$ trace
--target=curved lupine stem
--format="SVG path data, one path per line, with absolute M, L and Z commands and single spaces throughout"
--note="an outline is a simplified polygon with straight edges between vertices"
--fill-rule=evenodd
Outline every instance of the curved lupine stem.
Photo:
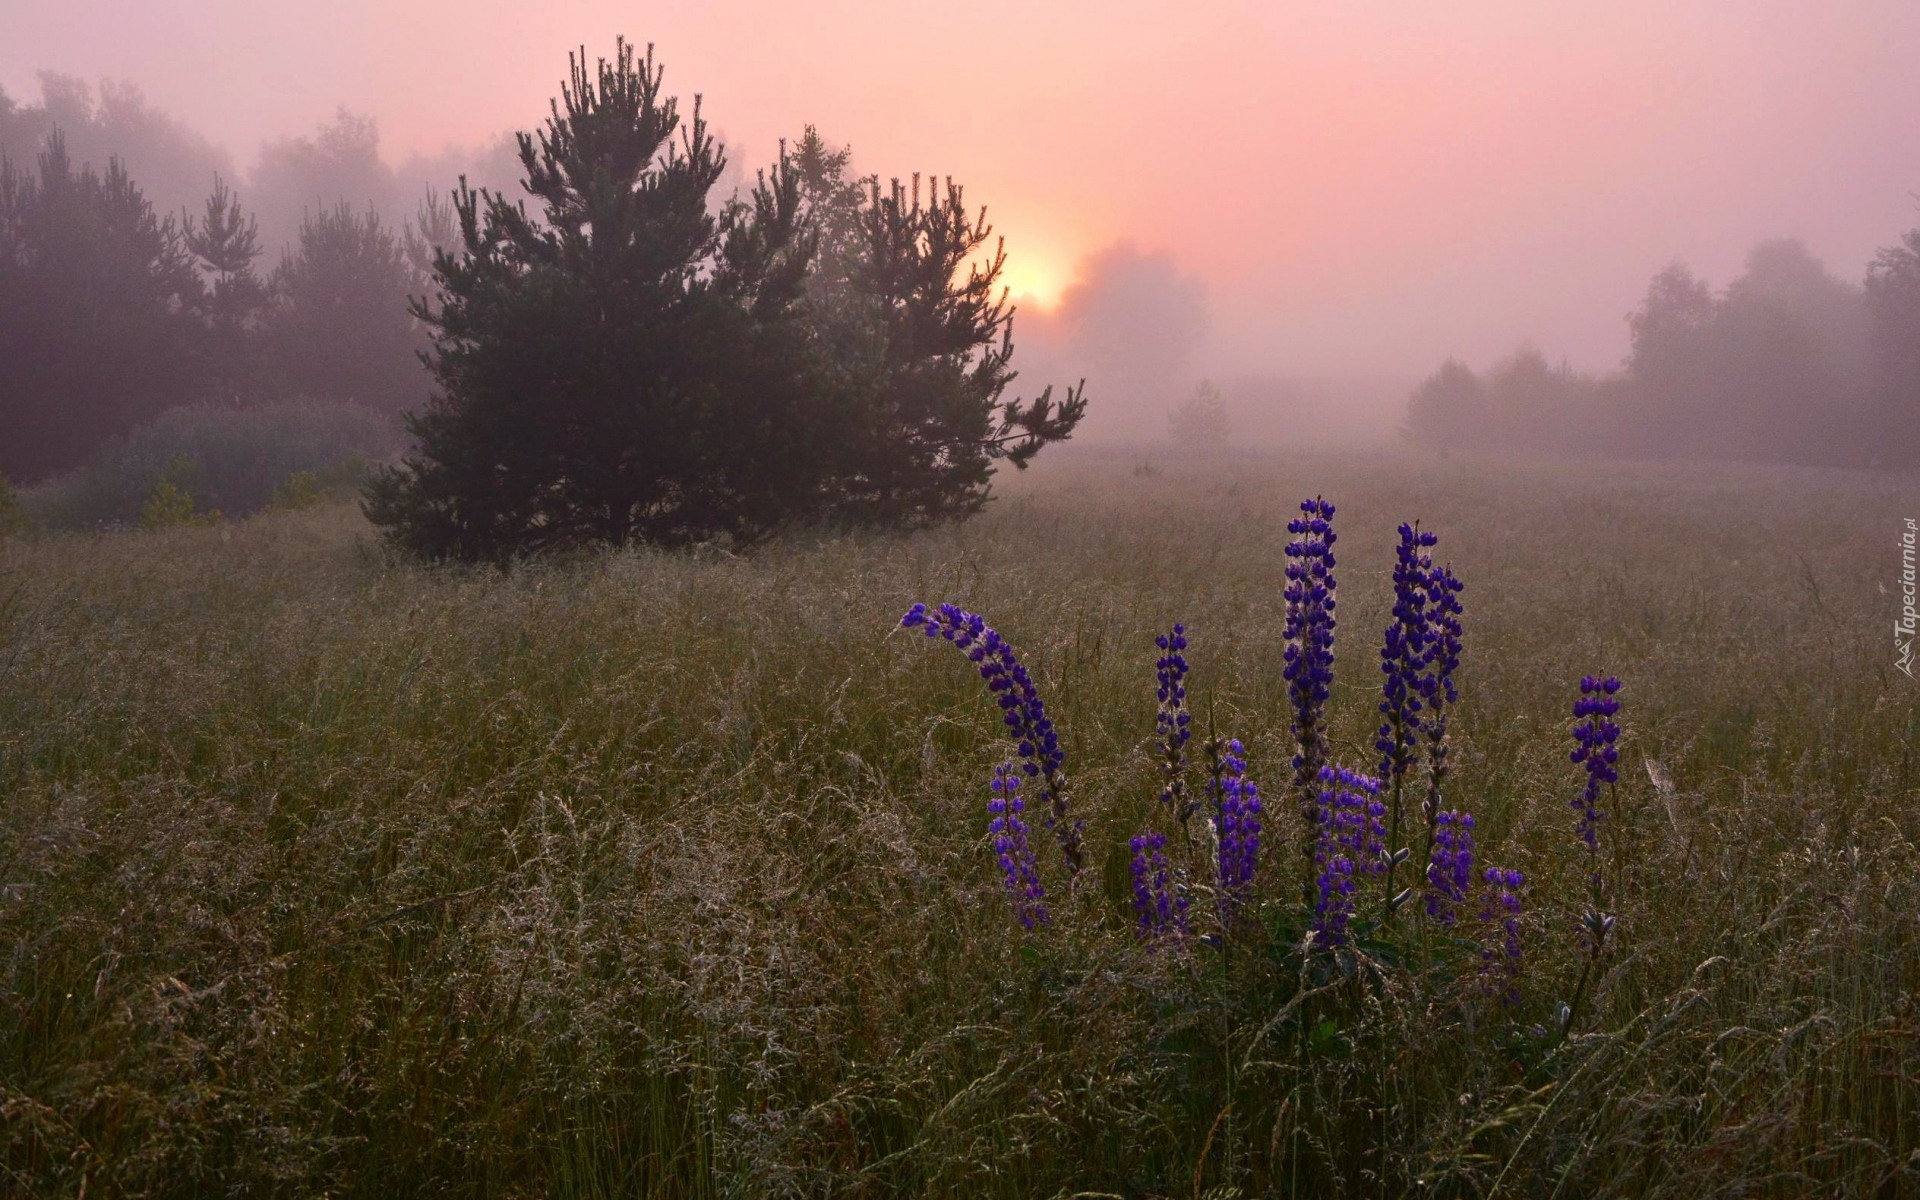
M 1077 873 L 1084 864 L 1081 824 L 1069 818 L 1063 753 L 1056 732 L 1026 668 L 1020 664 L 1011 646 L 978 615 L 947 603 L 932 611 L 925 604 L 916 604 L 902 617 L 902 627 L 922 629 L 928 638 L 942 637 L 967 654 L 1003 711 L 1003 722 L 1016 746 L 1024 775 L 1040 781 L 1047 801 L 1046 822 L 1060 846 L 1071 873 Z

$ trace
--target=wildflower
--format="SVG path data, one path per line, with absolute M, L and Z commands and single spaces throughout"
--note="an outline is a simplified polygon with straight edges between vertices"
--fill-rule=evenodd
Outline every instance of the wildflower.
M 1525 878 L 1518 870 L 1489 867 L 1484 875 L 1487 888 L 1479 914 L 1480 923 L 1488 932 L 1482 947 L 1482 978 L 1503 1004 L 1517 1004 L 1520 1000 L 1518 981 L 1522 956 L 1519 921 L 1522 909 L 1520 892 Z
M 1381 821 L 1385 806 L 1378 800 L 1379 781 L 1366 775 L 1330 765 L 1320 769 L 1321 788 L 1315 810 L 1316 837 L 1313 844 L 1314 888 L 1314 928 L 1326 944 L 1337 945 L 1344 943 L 1355 906 L 1354 895 L 1359 877 L 1380 870 L 1384 831 Z
M 979 616 L 951 604 L 942 604 L 936 611 L 917 603 L 902 617 L 902 627 L 922 629 L 928 638 L 942 637 L 966 653 L 1002 709 L 1004 723 L 1016 746 L 1024 774 L 1042 781 L 1048 803 L 1046 822 L 1058 841 L 1071 871 L 1077 872 L 1083 864 L 1082 824 L 1068 820 L 1064 759 L 1057 734 L 1026 668 L 1020 664 L 1011 646 Z
M 1188 760 L 1185 746 L 1191 737 L 1191 714 L 1187 709 L 1185 680 L 1189 667 L 1182 653 L 1188 644 L 1183 625 L 1175 624 L 1169 633 L 1160 635 L 1155 641 L 1161 653 L 1156 665 L 1158 712 L 1155 721 L 1162 752 L 1161 770 L 1165 779 L 1160 798 L 1184 825 L 1196 806 L 1189 798 L 1185 775 Z
M 1229 739 L 1217 749 L 1218 767 L 1213 788 L 1216 807 L 1217 859 L 1217 877 L 1222 890 L 1233 892 L 1243 890 L 1251 883 L 1257 866 L 1261 824 L 1262 802 L 1256 785 L 1247 778 L 1243 744 L 1237 739 Z
M 1579 919 L 1580 935 L 1588 953 L 1572 1002 L 1568 1004 L 1562 1021 L 1563 1032 L 1572 1030 L 1600 963 L 1607 938 L 1615 924 L 1615 917 L 1604 911 L 1605 895 L 1599 857 L 1598 830 L 1605 813 L 1598 807 L 1602 786 L 1612 789 L 1617 782 L 1618 740 L 1621 729 L 1613 719 L 1621 707 L 1616 695 L 1622 685 L 1618 678 L 1588 675 L 1580 681 L 1580 695 L 1573 705 L 1574 718 L 1572 762 L 1583 766 L 1587 782 L 1573 806 L 1580 814 L 1578 832 L 1586 847 L 1590 868 L 1590 906 Z
M 1328 758 L 1324 711 L 1333 683 L 1336 590 L 1334 544 L 1337 538 L 1331 524 L 1335 506 L 1317 497 L 1301 502 L 1301 515 L 1288 523 L 1288 532 L 1296 535 L 1286 548 L 1286 602 L 1284 679 L 1287 683 L 1293 733 L 1299 749 L 1292 762 L 1301 813 L 1310 823 L 1314 818 L 1320 773 Z M 1310 867 L 1307 893 L 1311 900 L 1315 849 L 1311 842 L 1305 848 Z
M 1395 597 L 1391 623 L 1386 627 L 1382 651 L 1383 698 L 1378 707 L 1384 718 L 1374 745 L 1381 753 L 1379 774 L 1390 790 L 1390 845 L 1399 848 L 1404 778 L 1417 760 L 1423 705 L 1433 644 L 1427 601 L 1431 560 L 1423 551 L 1437 543 L 1437 536 L 1402 522 L 1393 578 Z
M 1163 852 L 1166 840 L 1164 833 L 1149 830 L 1132 838 L 1130 844 L 1132 855 L 1131 869 L 1134 897 L 1133 903 L 1142 936 L 1154 936 L 1184 929 L 1187 900 L 1172 887 L 1170 867 Z
M 1618 740 L 1621 728 L 1611 719 L 1619 712 L 1620 701 L 1614 697 L 1622 685 L 1618 678 L 1588 676 L 1580 681 L 1580 696 L 1573 706 L 1574 725 L 1572 734 L 1575 745 L 1570 761 L 1584 766 L 1587 778 L 1582 794 L 1573 806 L 1581 813 L 1579 831 L 1591 854 L 1597 854 L 1598 827 L 1604 815 L 1598 806 L 1602 786 L 1617 783 Z
M 1011 762 L 997 765 L 990 787 L 992 794 L 987 807 L 991 815 L 989 830 L 1016 917 L 1029 929 L 1047 922 L 1048 914 L 1043 902 L 1044 890 L 1039 881 L 1022 814 L 1025 802 L 1019 795 L 1021 776 Z
M 1437 543 L 1437 536 L 1402 522 L 1393 578 L 1395 597 L 1391 623 L 1386 627 L 1382 651 L 1383 699 L 1378 708 L 1385 718 L 1375 744 L 1382 755 L 1379 776 L 1391 784 L 1408 772 L 1415 760 L 1423 706 L 1419 693 L 1430 654 L 1431 633 L 1426 603 L 1430 557 L 1420 551 Z
M 1462 606 L 1458 598 L 1465 585 L 1452 574 L 1449 564 L 1428 571 L 1426 584 L 1430 642 L 1427 651 L 1428 670 L 1419 682 L 1426 714 L 1424 724 L 1428 769 L 1428 793 L 1423 809 L 1431 839 L 1437 814 L 1441 811 L 1443 782 L 1448 772 L 1448 722 L 1450 710 L 1459 698 L 1453 678 L 1463 650 Z
M 1454 924 L 1457 910 L 1465 901 L 1471 881 L 1475 849 L 1473 816 L 1463 812 L 1448 810 L 1436 814 L 1434 839 L 1427 868 L 1425 910 L 1428 917 L 1447 927 Z

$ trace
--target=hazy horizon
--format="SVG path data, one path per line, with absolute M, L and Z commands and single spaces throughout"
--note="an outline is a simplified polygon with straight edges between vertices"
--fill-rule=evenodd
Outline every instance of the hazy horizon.
M 1008 242 L 1008 281 L 1038 334 L 1086 266 L 1124 248 L 1195 286 L 1202 303 L 1187 374 L 1416 378 L 1450 355 L 1479 365 L 1527 341 L 1583 370 L 1613 369 L 1628 347 L 1624 320 L 1655 271 L 1676 258 L 1723 287 L 1757 240 L 1796 236 L 1839 277 L 1857 280 L 1872 253 L 1915 222 L 1920 152 L 1905 125 L 1920 107 L 1920 77 L 1906 62 L 1920 32 L 1920 7 L 1884 2 L 1833 10 L 1804 3 L 1623 4 L 1602 13 L 1526 3 L 1480 4 L 1469 13 L 1383 4 L 1183 7 L 1155 4 L 987 5 L 956 39 L 943 13 L 906 9 L 878 22 L 848 3 L 800 7 L 666 4 L 645 15 L 603 0 L 576 0 L 530 18 L 503 4 L 380 6 L 349 0 L 291 13 L 237 0 L 205 0 L 181 14 L 84 0 L 15 14 L 0 24 L 0 84 L 18 103 L 36 100 L 40 70 L 136 84 L 152 104 L 221 145 L 244 171 L 267 140 L 310 133 L 342 107 L 376 117 L 389 164 L 536 126 L 576 47 L 604 56 L 619 35 L 654 47 L 687 111 L 694 93 L 748 175 L 809 122 L 854 150 L 856 169 L 888 176 L 933 171 L 962 181 Z

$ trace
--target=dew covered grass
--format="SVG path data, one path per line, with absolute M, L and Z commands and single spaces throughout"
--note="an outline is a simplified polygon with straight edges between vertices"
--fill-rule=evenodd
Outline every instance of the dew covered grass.
M 1748 468 L 1419 465 L 1398 458 L 1257 456 L 1156 470 L 1084 453 L 1042 463 L 971 524 L 912 537 L 799 535 L 745 557 L 615 552 L 498 573 L 397 562 L 347 503 L 198 530 L 11 538 L 0 554 L 0 1192 L 59 1195 L 888 1196 L 1920 1196 L 1920 687 L 1893 668 L 1901 522 L 1915 494 L 1902 477 Z M 1281 674 L 1280 552 L 1293 506 L 1315 492 L 1339 503 L 1341 567 L 1334 757 L 1370 770 L 1395 525 L 1419 516 L 1468 588 L 1450 801 L 1475 812 L 1483 857 L 1526 872 L 1524 1001 L 1507 1011 L 1431 972 L 1385 965 L 1311 987 L 1261 940 L 1143 946 L 1132 926 L 1126 843 L 1155 808 L 1153 637 L 1177 619 L 1189 628 L 1192 706 L 1244 740 L 1253 779 L 1282 796 L 1291 748 Z M 986 837 L 987 782 L 1005 751 L 996 709 L 960 657 L 896 626 L 913 601 L 952 601 L 990 617 L 1032 670 L 1062 735 L 1090 868 L 1070 890 L 1050 840 L 1035 834 L 1053 922 L 1031 933 L 1013 922 Z M 1567 734 L 1577 679 L 1599 670 L 1625 679 L 1620 810 L 1608 831 L 1619 925 L 1582 1024 L 1566 1039 L 1530 1037 L 1576 986 L 1584 879 Z M 1266 901 L 1286 905 L 1299 818 L 1272 805 Z

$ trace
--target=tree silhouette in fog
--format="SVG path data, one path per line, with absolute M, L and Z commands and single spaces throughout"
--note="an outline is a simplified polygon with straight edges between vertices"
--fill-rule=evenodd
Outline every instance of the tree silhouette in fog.
M 204 306 L 208 324 L 204 344 L 211 386 L 226 399 L 239 403 L 260 387 L 260 365 L 256 334 L 269 298 L 269 290 L 253 268 L 260 251 L 256 221 L 244 212 L 238 198 L 217 175 L 214 189 L 205 202 L 203 216 L 197 225 L 190 216 L 183 218 L 183 241 L 208 277 Z
M 408 296 L 417 281 L 401 239 L 372 209 L 357 212 L 344 201 L 310 215 L 301 228 L 297 248 L 283 259 L 273 278 L 275 306 L 267 336 L 278 389 L 285 395 L 351 400 L 382 411 L 401 412 L 420 405 L 429 388 L 417 358 L 427 341 L 408 313 Z
M 8 412 L 7 435 L 0 439 L 0 473 L 30 481 L 79 462 L 98 441 L 193 397 L 202 374 L 196 332 L 204 289 L 174 219 L 158 215 L 117 158 L 102 172 L 74 167 L 62 135 L 50 133 L 33 174 L 19 169 L 10 158 L 0 159 L 0 407 Z
M 1678 262 L 1653 276 L 1641 305 L 1626 317 L 1632 348 L 1620 374 L 1596 378 L 1552 365 L 1528 347 L 1481 375 L 1452 360 L 1416 389 L 1409 401 L 1406 433 L 1423 443 L 1459 449 L 1630 457 L 1694 458 L 1827 464 L 1888 464 L 1912 440 L 1911 405 L 1892 401 L 1915 323 L 1897 314 L 1920 312 L 1920 274 L 1897 249 L 1884 252 L 1863 288 L 1831 275 L 1797 240 L 1781 239 L 1755 245 L 1742 272 L 1720 295 Z
M 436 259 L 437 298 L 414 309 L 436 334 L 429 362 L 440 392 L 409 422 L 419 449 L 370 487 L 366 511 L 401 545 L 425 554 L 491 559 L 581 542 L 681 544 L 720 536 L 749 544 L 791 520 L 842 518 L 914 523 L 977 509 L 996 458 L 1024 464 L 1044 443 L 1068 436 L 1082 411 L 1081 400 L 1006 401 L 1009 314 L 992 297 L 997 259 L 957 276 L 989 236 L 953 185 L 922 203 L 918 189 L 870 187 L 860 209 L 857 248 L 823 285 L 841 300 L 807 307 L 825 214 L 807 212 L 800 176 L 787 156 L 761 175 L 750 197 L 710 213 L 707 200 L 726 163 L 699 110 L 685 123 L 650 53 L 638 63 L 624 42 L 592 72 L 580 56 L 544 130 L 518 139 L 526 187 L 540 215 L 487 190 L 457 193 L 463 246 Z

